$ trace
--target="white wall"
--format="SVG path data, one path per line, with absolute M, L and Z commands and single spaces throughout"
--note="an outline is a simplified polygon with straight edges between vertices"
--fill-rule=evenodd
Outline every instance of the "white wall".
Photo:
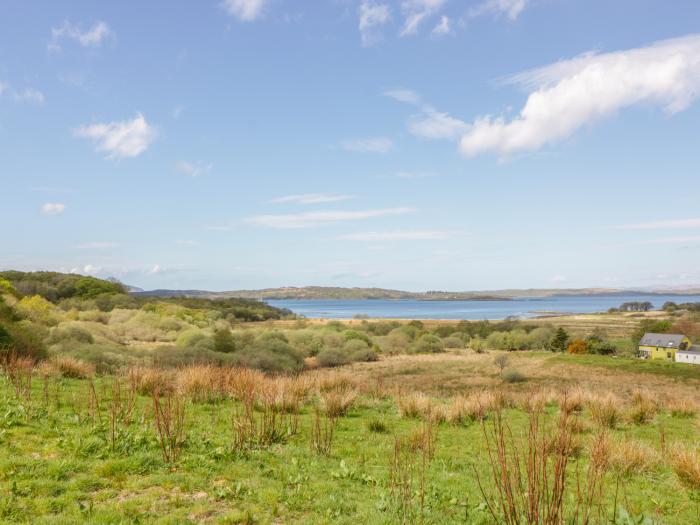
M 700 365 L 700 354 L 692 353 L 687 353 L 680 351 L 676 352 L 675 361 L 680 362 L 693 364 Z

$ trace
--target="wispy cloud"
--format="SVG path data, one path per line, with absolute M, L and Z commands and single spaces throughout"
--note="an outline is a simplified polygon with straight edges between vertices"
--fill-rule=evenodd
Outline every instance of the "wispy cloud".
M 270 203 L 291 203 L 304 205 L 326 203 L 344 201 L 354 198 L 354 196 L 345 194 L 325 193 L 309 193 L 307 194 L 300 194 L 283 196 L 267 201 Z
M 420 137 L 434 140 L 438 139 L 455 140 L 470 129 L 467 123 L 444 112 L 438 111 L 429 106 L 425 106 L 421 114 L 413 116 L 409 119 L 408 128 L 409 132 Z
M 79 249 L 106 249 L 115 248 L 119 246 L 119 244 L 112 242 L 91 242 L 82 244 L 75 246 Z
M 280 214 L 258 215 L 243 219 L 247 223 L 253 225 L 279 229 L 294 229 L 315 227 L 333 223 L 337 223 L 354 221 L 393 215 L 397 215 L 411 213 L 415 211 L 414 209 L 405 207 L 352 211 L 338 211 L 334 210 L 324 211 L 309 212 L 294 214 Z
M 549 277 L 549 282 L 556 283 L 560 283 L 565 282 L 569 279 L 564 275 L 555 275 L 550 278 Z
M 98 47 L 106 40 L 115 37 L 115 33 L 105 22 L 101 21 L 95 22 L 88 30 L 82 30 L 79 26 L 66 21 L 61 27 L 51 29 L 52 37 L 48 45 L 49 50 L 56 51 L 61 49 L 60 42 L 65 39 L 72 40 L 84 47 Z
M 343 141 L 341 145 L 344 150 L 355 152 L 386 153 L 393 148 L 393 141 L 386 137 L 376 137 L 372 138 L 356 139 Z
M 4 82 L 0 82 L 0 97 L 7 96 L 16 102 L 20 103 L 24 102 L 31 103 L 38 105 L 43 105 L 45 101 L 43 93 L 36 89 L 30 87 L 18 90 L 8 83 Z
M 629 224 L 618 226 L 619 229 L 636 230 L 674 229 L 700 228 L 700 218 L 692 218 L 688 219 L 668 220 L 661 221 L 637 223 L 638 224 Z
M 469 11 L 469 16 L 475 17 L 487 14 L 492 14 L 498 16 L 503 15 L 507 16 L 510 20 L 515 20 L 522 12 L 525 8 L 529 0 L 485 0 L 485 1 L 473 7 Z
M 264 14 L 267 2 L 266 0 L 224 0 L 221 5 L 228 14 L 235 17 L 244 22 L 251 22 L 263 16 Z
M 421 98 L 419 94 L 412 90 L 403 88 L 396 88 L 383 91 L 383 95 L 391 98 L 397 101 L 408 104 L 415 105 L 420 104 Z
M 416 179 L 432 177 L 437 176 L 437 174 L 432 172 L 413 172 L 401 171 L 393 174 L 394 177 L 402 179 Z
M 361 39 L 363 46 L 370 46 L 377 42 L 380 38 L 380 34 L 378 28 L 387 23 L 391 17 L 391 11 L 388 4 L 378 3 L 365 0 L 360 3 L 358 10 L 358 28 L 360 32 Z
M 476 119 L 462 137 L 460 148 L 465 155 L 472 156 L 487 153 L 495 153 L 504 156 L 519 152 L 535 150 L 568 137 L 582 127 L 612 115 L 627 107 L 642 104 L 661 106 L 670 115 L 687 108 L 700 94 L 700 33 L 684 37 L 658 42 L 646 47 L 601 54 L 592 52 L 570 60 L 566 60 L 512 77 L 509 82 L 533 89 L 519 115 L 509 121 L 503 117 L 483 116 Z
M 117 159 L 137 156 L 144 152 L 155 139 L 157 134 L 156 129 L 146 121 L 142 114 L 138 113 L 136 117 L 132 120 L 93 124 L 79 127 L 74 132 L 76 136 L 90 139 L 95 143 L 97 152 L 106 152 L 109 159 Z
M 176 163 L 176 169 L 181 173 L 187 176 L 193 177 L 197 177 L 205 175 L 211 172 L 214 165 L 201 162 L 180 161 Z
M 341 240 L 345 240 L 367 242 L 411 241 L 426 240 L 442 240 L 450 238 L 454 232 L 429 230 L 397 230 L 399 231 L 375 232 L 367 232 L 342 235 L 336 238 Z
M 415 35 L 418 31 L 420 25 L 426 20 L 438 12 L 447 0 L 404 0 L 401 5 L 401 9 L 405 16 L 404 25 L 400 34 L 402 36 Z
M 64 212 L 66 207 L 64 203 L 46 203 L 41 206 L 41 212 L 46 215 L 56 215 L 60 214 Z
M 446 35 L 450 34 L 451 30 L 450 24 L 450 20 L 448 16 L 443 15 L 440 19 L 439 23 L 435 25 L 432 31 L 433 35 Z
M 197 244 L 197 242 L 193 240 L 176 240 L 175 243 L 176 245 L 185 246 L 192 246 Z

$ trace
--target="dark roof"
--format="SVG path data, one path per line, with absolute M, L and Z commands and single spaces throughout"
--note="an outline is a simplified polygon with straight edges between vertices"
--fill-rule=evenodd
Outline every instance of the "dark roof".
M 639 344 L 643 346 L 649 346 L 671 348 L 678 348 L 685 337 L 684 335 L 674 334 L 645 333 Z
M 679 350 L 678 353 L 690 354 L 695 355 L 700 355 L 700 345 L 692 345 L 689 349 L 683 350 Z

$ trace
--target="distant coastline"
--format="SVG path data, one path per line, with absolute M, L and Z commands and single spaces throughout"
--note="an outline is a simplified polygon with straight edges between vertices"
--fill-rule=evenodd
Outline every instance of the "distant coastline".
M 196 297 L 213 299 L 236 298 L 268 300 L 407 300 L 430 301 L 506 301 L 520 299 L 544 299 L 554 297 L 587 297 L 594 296 L 605 297 L 626 296 L 630 295 L 654 297 L 659 296 L 681 296 L 700 294 L 700 288 L 696 287 L 683 289 L 663 290 L 597 288 L 565 289 L 514 289 L 458 292 L 442 291 L 413 292 L 379 288 L 351 288 L 310 286 L 308 287 L 288 287 L 253 290 L 214 291 L 198 290 L 174 290 L 162 289 L 148 291 L 132 288 L 130 292 L 136 295 L 162 297 Z

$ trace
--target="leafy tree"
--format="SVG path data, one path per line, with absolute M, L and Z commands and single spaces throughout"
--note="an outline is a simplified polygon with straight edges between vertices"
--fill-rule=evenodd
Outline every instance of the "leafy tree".
M 669 320 L 642 319 L 640 322 L 636 330 L 631 335 L 632 342 L 636 345 L 641 340 L 645 333 L 649 332 L 654 333 L 667 333 L 671 330 L 672 324 Z
M 17 291 L 11 283 L 11 282 L 3 278 L 0 278 L 0 294 L 9 294 L 15 296 L 17 295 Z
M 444 346 L 442 340 L 437 336 L 433 334 L 424 334 L 417 340 L 413 347 L 413 351 L 420 353 L 436 353 L 444 351 Z
M 233 353 L 236 349 L 235 341 L 229 329 L 224 328 L 215 331 L 214 336 L 214 350 L 217 352 L 228 353 Z
M 508 356 L 505 354 L 498 354 L 494 359 L 494 364 L 498 367 L 500 375 L 501 374 L 502 375 L 504 370 L 508 365 L 509 361 Z
M 569 336 L 568 332 L 563 328 L 559 327 L 550 342 L 550 350 L 560 352 L 564 352 L 568 349 Z

